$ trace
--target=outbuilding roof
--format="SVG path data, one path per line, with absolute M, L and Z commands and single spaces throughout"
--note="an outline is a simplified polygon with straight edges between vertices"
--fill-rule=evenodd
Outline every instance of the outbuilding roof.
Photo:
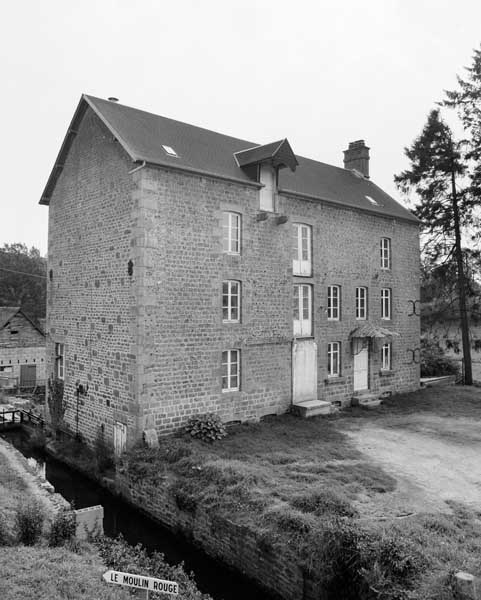
M 38 325 L 22 311 L 21 307 L 12 307 L 0 306 L 0 330 L 7 326 L 10 321 L 18 314 L 21 314 L 37 331 L 43 335 L 46 335 L 41 326 Z
M 20 311 L 20 307 L 12 307 L 0 306 L 0 329 L 6 326 L 11 319 Z
M 253 154 L 263 157 L 266 151 L 275 150 L 282 144 L 281 150 L 291 149 L 286 139 L 263 145 L 229 136 L 113 102 L 83 94 L 67 133 L 41 199 L 40 204 L 48 204 L 81 120 L 88 106 L 94 111 L 112 133 L 134 162 L 169 167 L 258 186 L 239 164 L 234 155 L 248 157 Z M 397 217 L 418 223 L 418 219 L 404 207 L 372 182 L 356 172 L 292 154 L 294 170 L 284 169 L 279 173 L 279 192 L 294 194 L 311 199 L 324 201 L 390 217 Z M 258 147 L 258 152 L 245 153 Z

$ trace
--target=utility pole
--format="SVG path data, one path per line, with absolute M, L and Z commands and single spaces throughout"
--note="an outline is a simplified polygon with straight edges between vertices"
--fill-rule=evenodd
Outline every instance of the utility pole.
M 452 203 L 454 225 L 455 237 L 455 252 L 457 267 L 457 282 L 459 299 L 460 319 L 462 340 L 464 367 L 464 385 L 472 385 L 472 369 L 470 339 L 468 318 L 466 304 L 466 291 L 461 241 L 459 210 L 456 186 L 455 166 L 453 144 L 451 139 L 451 181 Z

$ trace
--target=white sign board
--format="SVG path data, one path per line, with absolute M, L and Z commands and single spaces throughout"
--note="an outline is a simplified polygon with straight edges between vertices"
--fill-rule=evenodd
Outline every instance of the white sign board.
M 165 593 L 165 594 L 178 595 L 178 584 L 179 583 L 140 575 L 110 570 L 103 574 L 103 579 L 108 583 L 128 586 L 150 591 Z

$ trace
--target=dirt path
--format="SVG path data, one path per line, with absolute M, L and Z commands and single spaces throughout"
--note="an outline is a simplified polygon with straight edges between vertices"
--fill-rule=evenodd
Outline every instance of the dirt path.
M 417 512 L 432 509 L 449 510 L 448 500 L 464 503 L 481 510 L 481 421 L 466 418 L 444 417 L 423 414 L 362 421 L 346 424 L 342 429 L 355 443 L 360 451 L 379 464 L 388 473 L 397 479 L 398 485 L 395 491 L 386 495 L 383 504 L 391 509 L 389 512 Z

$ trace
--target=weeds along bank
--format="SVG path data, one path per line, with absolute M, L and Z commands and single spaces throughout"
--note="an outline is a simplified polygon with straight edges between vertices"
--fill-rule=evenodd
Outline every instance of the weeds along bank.
M 117 485 L 121 493 L 135 505 L 174 530 L 180 530 L 209 554 L 231 565 L 286 600 L 355 600 L 450 599 L 456 597 L 450 573 L 457 570 L 478 571 L 481 552 L 481 528 L 478 514 L 454 503 L 447 510 L 450 514 L 418 514 L 401 520 L 388 513 L 384 521 L 373 521 L 365 517 L 379 496 L 395 494 L 397 484 L 394 476 L 362 456 L 337 426 L 337 419 L 297 420 L 286 415 L 268 422 L 233 427 L 226 438 L 209 444 L 185 435 L 161 440 L 159 449 L 134 448 L 124 455 L 117 469 Z
M 393 506 L 398 484 L 395 472 L 387 471 L 361 453 L 339 425 L 348 420 L 374 419 L 376 413 L 351 412 L 340 417 L 302 421 L 286 415 L 257 424 L 240 425 L 230 429 L 227 438 L 211 424 L 195 428 L 209 431 L 216 441 L 209 443 L 188 435 L 161 439 L 158 450 L 139 446 L 128 451 L 116 466 L 116 488 L 136 506 L 172 529 L 181 531 L 211 555 L 232 566 L 286 599 L 347 600 L 450 600 L 456 598 L 451 573 L 462 570 L 478 574 L 481 551 L 480 513 L 453 502 L 446 506 L 446 513 L 425 512 L 398 519 L 394 512 L 384 511 L 382 521 L 369 518 L 380 506 Z M 402 419 L 409 412 L 455 413 L 470 416 L 477 414 L 479 402 L 472 394 L 452 389 L 429 391 L 391 399 L 383 410 Z M 78 448 L 69 450 L 71 458 L 92 464 L 92 454 L 83 459 Z

